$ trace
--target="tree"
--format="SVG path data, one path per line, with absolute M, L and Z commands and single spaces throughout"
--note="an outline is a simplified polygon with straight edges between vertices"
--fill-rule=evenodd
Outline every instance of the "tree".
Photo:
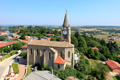
M 96 68 L 93 69 L 92 74 L 93 75 L 99 80 L 106 80 L 106 75 L 107 75 L 109 71 L 108 67 L 104 65 L 101 63 L 97 63 L 97 64 Z
M 51 41 L 56 41 L 56 39 L 55 38 L 51 38 Z
M 71 43 L 75 45 L 76 48 L 78 45 L 78 40 L 76 38 L 72 33 L 71 36 Z
M 0 37 L 0 41 L 5 41 L 7 36 L 5 35 L 1 36 Z
M 75 36 L 77 40 L 80 36 L 79 32 L 77 32 L 79 31 L 75 32 L 74 36 Z
M 115 51 L 119 51 L 119 48 L 116 42 L 115 43 L 114 41 L 113 46 L 115 50 Z
M 94 56 L 96 60 L 99 60 L 101 56 L 101 54 L 98 50 L 94 50 L 94 52 L 95 56 Z
M 5 47 L 3 50 L 4 52 L 9 53 L 11 50 L 11 48 Z
M 85 74 L 89 74 L 91 71 L 90 64 L 88 60 L 84 59 L 83 55 L 80 59 L 80 60 L 77 65 L 76 69 Z
M 105 40 L 101 39 L 103 40 L 100 40 L 100 42 L 102 46 L 106 46 L 106 44 Z
M 61 37 L 59 37 L 55 40 L 57 41 L 61 41 Z
M 21 56 L 25 59 L 27 58 L 27 52 L 22 52 Z
M 14 43 L 13 45 L 13 49 L 16 50 L 22 49 L 21 48 L 22 44 L 20 43 Z
M 93 58 L 94 60 L 95 55 L 93 49 L 91 48 L 89 48 L 86 55 L 90 58 Z
M 109 50 L 111 53 L 115 53 L 115 50 L 113 46 L 111 46 Z
M 83 37 L 79 37 L 78 40 L 78 50 L 83 53 L 86 53 L 87 51 L 87 45 L 85 39 Z
M 20 38 L 20 39 L 25 40 L 26 39 L 24 34 L 22 34 Z

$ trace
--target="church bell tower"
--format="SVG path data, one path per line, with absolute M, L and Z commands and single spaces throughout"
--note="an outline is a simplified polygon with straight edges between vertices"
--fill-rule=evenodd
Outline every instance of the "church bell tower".
M 67 14 L 67 10 L 66 12 L 63 24 L 61 28 L 61 41 L 65 41 L 71 43 L 71 28 L 68 22 Z

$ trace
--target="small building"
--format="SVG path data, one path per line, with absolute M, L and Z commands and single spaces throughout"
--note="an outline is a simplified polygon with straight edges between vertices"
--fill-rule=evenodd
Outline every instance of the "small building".
M 68 77 L 64 80 L 80 80 L 72 76 Z
M 33 72 L 28 75 L 24 80 L 61 80 L 61 79 L 51 73 L 52 72 L 46 71 L 35 71 L 37 72 Z
M 31 36 L 31 39 L 37 40 L 38 38 L 39 37 L 33 36 Z
M 56 36 L 53 34 L 47 34 L 47 36 L 52 37 Z
M 52 39 L 48 37 L 46 37 L 45 36 L 40 39 L 43 40 L 50 41 Z
M 114 72 L 118 74 L 120 73 L 120 64 L 119 63 L 112 60 L 107 60 L 109 61 L 105 61 L 106 65 Z

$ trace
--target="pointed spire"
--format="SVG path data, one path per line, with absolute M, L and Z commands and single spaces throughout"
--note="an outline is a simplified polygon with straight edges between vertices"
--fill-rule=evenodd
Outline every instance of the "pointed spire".
M 67 9 L 66 12 L 64 20 L 63 27 L 68 27 L 69 25 L 67 15 Z

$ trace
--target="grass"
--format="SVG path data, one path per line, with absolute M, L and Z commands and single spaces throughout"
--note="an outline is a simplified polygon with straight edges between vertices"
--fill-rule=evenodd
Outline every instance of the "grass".
M 27 70 L 27 74 L 24 76 L 26 77 L 32 72 L 31 67 L 28 67 Z
M 17 51 L 17 50 L 13 52 L 11 52 L 2 58 L 2 60 L 6 59 L 10 57 L 10 54 L 14 55 Z
M 116 80 L 120 80 L 120 77 L 118 76 L 113 76 L 113 79 Z
M 15 74 L 16 72 L 18 75 L 19 71 L 18 64 L 14 63 L 12 63 L 12 67 Z

